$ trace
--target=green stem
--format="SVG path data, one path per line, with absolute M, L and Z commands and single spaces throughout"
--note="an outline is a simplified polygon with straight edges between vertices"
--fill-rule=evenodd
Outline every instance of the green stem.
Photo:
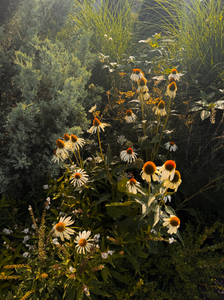
M 171 102 L 172 98 L 170 98 L 168 107 L 166 120 L 163 126 L 163 127 L 160 137 L 159 144 L 158 144 L 156 152 L 154 153 L 153 160 L 154 160 L 158 151 L 162 140 L 163 134 L 164 131 L 167 124 L 170 112 L 170 110 Z
M 143 94 L 140 90 L 139 95 L 141 105 L 142 115 L 142 121 L 144 121 L 145 120 L 144 115 L 144 103 L 143 98 Z M 143 134 L 145 137 L 145 122 L 143 122 Z
M 81 168 L 83 168 L 83 164 L 81 159 L 80 150 L 79 152 L 79 147 L 77 147 L 79 158 Z
M 72 149 L 72 151 L 74 155 L 78 165 L 80 166 L 80 163 L 76 155 L 75 150 L 73 151 Z

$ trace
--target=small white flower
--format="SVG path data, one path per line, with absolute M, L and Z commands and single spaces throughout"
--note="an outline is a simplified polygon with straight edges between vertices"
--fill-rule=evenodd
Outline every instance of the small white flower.
M 171 244 L 175 242 L 176 240 L 172 237 L 170 238 L 169 239 L 169 244 Z
M 52 238 L 52 243 L 55 245 L 59 245 L 58 238 L 54 238 L 53 240 Z
M 50 204 L 50 200 L 51 200 L 49 196 L 46 200 L 48 203 L 49 204 Z
M 108 255 L 106 252 L 102 252 L 101 255 L 102 259 L 107 259 Z
M 32 209 L 31 205 L 29 205 L 28 210 L 31 211 Z
M 48 205 L 46 205 L 46 209 L 49 210 L 50 208 L 50 206 Z
M 6 234 L 10 234 L 14 231 L 12 231 L 6 228 L 2 230 L 4 231 L 3 232 Z
M 35 224 L 32 224 L 31 226 L 34 230 L 35 228 Z
M 31 238 L 27 235 L 26 235 L 23 240 L 23 244 L 24 243 L 30 239 Z
M 108 250 L 107 254 L 108 252 L 108 255 L 112 255 L 116 252 L 112 250 Z
M 76 269 L 71 266 L 70 265 L 69 270 L 72 274 Z
M 122 136 L 118 136 L 117 142 L 121 144 L 121 145 L 125 143 L 127 140 L 125 137 L 126 136 L 120 135 Z
M 22 232 L 26 234 L 29 232 L 29 228 L 27 228 L 22 231 Z
M 109 37 L 108 41 L 109 39 L 109 41 L 113 40 L 112 37 Z
M 23 255 L 24 258 L 27 258 L 29 256 L 29 252 L 24 252 Z
M 97 235 L 93 235 L 95 236 L 93 237 L 95 241 L 95 242 L 99 242 L 100 234 L 95 234 Z
M 151 229 L 150 232 L 153 234 L 157 234 L 157 231 L 155 229 Z
M 106 34 L 104 34 L 105 39 L 107 37 L 109 36 Z
M 47 184 L 43 186 L 44 189 L 48 189 L 49 187 L 49 185 Z

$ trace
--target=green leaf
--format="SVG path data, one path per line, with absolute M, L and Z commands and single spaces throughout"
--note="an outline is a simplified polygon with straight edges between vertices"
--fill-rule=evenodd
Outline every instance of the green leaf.
M 188 112 L 190 112 L 202 110 L 202 108 L 203 107 L 195 106 L 191 108 L 191 110 L 190 108 Z
M 117 202 L 108 204 L 105 206 L 129 206 L 134 203 L 136 202 L 134 201 L 128 201 L 124 202 L 123 203 L 121 202 Z
M 153 227 L 159 222 L 160 216 L 160 206 L 161 205 L 157 204 L 154 210 L 154 220 Z
M 208 101 L 214 98 L 215 94 L 215 92 L 213 92 L 207 95 L 207 99 L 206 100 Z
M 139 265 L 135 258 L 132 256 L 128 256 L 130 255 L 125 254 L 125 258 L 134 266 L 135 270 L 135 271 L 139 273 Z
M 121 209 L 119 209 L 115 207 L 107 207 L 107 211 L 108 215 L 114 218 L 117 217 L 119 217 L 124 214 L 124 211 Z
M 90 293 L 93 293 L 97 295 L 101 295 L 106 297 L 110 297 L 110 295 L 104 291 L 100 290 L 97 286 L 93 286 L 95 287 L 90 289 Z
M 149 253 L 156 254 L 158 253 L 158 247 L 156 242 L 152 240 L 149 240 L 148 242 L 149 248 L 150 246 Z
M 200 91 L 201 97 L 202 99 L 206 100 L 207 98 L 207 94 L 203 91 L 202 90 Z
M 185 245 L 183 240 L 180 234 L 179 230 L 177 230 L 176 236 L 177 236 L 185 248 Z
M 101 270 L 101 274 L 104 281 L 107 282 L 108 276 L 112 277 L 111 276 L 110 271 L 108 267 L 106 266 Z
M 112 276 L 121 282 L 126 283 L 127 283 L 127 279 L 122 275 L 116 271 L 113 271 L 112 269 L 111 274 Z
M 139 250 L 134 249 L 130 251 L 135 255 L 135 256 L 143 258 L 147 258 L 148 255 L 144 252 Z
M 105 160 L 106 158 L 106 164 L 109 166 L 113 160 L 112 152 L 109 143 L 108 145 L 106 155 Z
M 210 111 L 206 110 L 203 110 L 200 115 L 202 120 L 202 121 L 210 116 Z
M 117 185 L 117 187 L 120 192 L 124 192 L 125 194 L 126 190 L 126 185 L 128 181 L 128 178 L 124 177 Z
M 165 205 L 165 209 L 168 214 L 171 215 L 176 215 L 175 210 L 170 206 Z
M 126 165 L 125 164 L 121 164 L 123 165 L 116 166 L 113 171 L 113 175 L 114 175 L 118 174 L 122 172 L 126 169 Z

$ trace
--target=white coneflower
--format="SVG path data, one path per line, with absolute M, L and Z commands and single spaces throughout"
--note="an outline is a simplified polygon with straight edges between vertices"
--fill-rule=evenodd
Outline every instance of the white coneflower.
M 74 242 L 78 245 L 74 246 L 77 248 L 77 252 L 81 254 L 81 253 L 85 254 L 85 251 L 90 252 L 90 250 L 93 245 L 94 244 L 89 243 L 90 241 L 94 241 L 94 239 L 89 239 L 89 237 L 91 233 L 91 231 L 82 231 L 84 232 L 79 232 L 79 235 L 75 238 Z
M 69 239 L 70 239 L 70 235 L 73 235 L 75 231 L 73 229 L 66 227 L 71 225 L 75 222 L 71 220 L 71 217 L 60 217 L 59 222 L 54 227 L 55 234 L 56 236 L 60 236 L 61 240 L 64 241 L 64 238 Z
M 147 81 L 146 78 L 142 77 L 142 78 L 138 80 L 138 88 L 137 90 L 138 94 L 140 92 L 145 93 L 143 92 L 148 92 L 149 89 L 148 88 L 146 85 Z
M 145 163 L 143 167 L 141 172 L 142 178 L 142 179 L 148 181 L 146 182 L 151 182 L 151 179 L 152 177 L 153 181 L 159 181 L 159 173 L 156 168 L 156 165 L 151 161 L 149 161 Z
M 165 95 L 169 96 L 171 98 L 175 98 L 177 89 L 177 86 L 175 81 L 173 81 L 167 86 L 167 90 L 165 94 Z
M 132 111 L 133 110 L 129 110 L 129 108 L 126 112 L 126 114 L 125 119 L 127 123 L 131 123 L 135 121 L 137 117 L 136 116 Z
M 130 77 L 132 81 L 137 81 L 141 78 L 144 77 L 144 73 L 139 69 L 133 69 L 132 73 Z
M 171 71 L 171 73 L 168 77 L 169 81 L 172 77 L 173 78 L 176 80 L 179 81 L 180 78 L 183 74 L 177 72 L 177 71 L 174 67 Z
M 164 180 L 169 179 L 170 181 L 174 178 L 176 166 L 176 163 L 172 160 L 167 160 L 163 165 L 163 166 L 158 168 L 161 174 L 162 179 Z
M 165 147 L 168 151 L 169 149 L 171 153 L 171 151 L 176 151 L 178 148 L 174 142 L 172 141 L 170 142 L 168 142 L 164 144 Z
M 171 216 L 168 218 L 164 218 L 164 221 L 163 226 L 168 226 L 169 228 L 169 230 L 167 232 L 170 234 L 177 233 L 177 230 L 180 226 L 180 220 L 177 216 L 173 215 L 169 215 Z
M 134 178 L 129 178 L 131 179 L 127 182 L 126 187 L 128 192 L 130 193 L 137 194 L 138 192 L 142 193 L 142 191 L 137 187 L 140 186 L 140 183 L 135 180 Z
M 71 179 L 71 183 L 75 184 L 73 185 L 79 187 L 85 184 L 88 180 L 89 176 L 86 172 L 85 170 L 79 169 L 77 170 L 72 174 Z
M 54 150 L 54 155 L 52 159 L 53 164 L 54 163 L 58 163 L 59 165 L 60 160 L 63 161 L 68 157 L 63 153 L 62 153 L 59 155 L 57 155 L 57 150 Z
M 57 139 L 56 144 L 57 145 L 56 154 L 55 152 L 56 156 L 60 156 L 64 157 L 68 156 L 68 152 L 67 149 L 66 144 L 63 140 L 59 139 Z
M 135 151 L 134 153 L 132 148 L 129 148 L 126 150 L 121 151 L 120 156 L 121 160 L 125 161 L 126 162 L 131 163 L 135 161 L 137 159 Z
M 85 140 L 81 138 L 79 138 L 76 136 L 72 134 L 71 137 L 71 148 L 74 150 L 78 150 L 76 149 L 82 148 L 85 143 Z
M 165 102 L 162 100 L 161 99 L 157 106 L 154 106 L 152 110 L 154 111 L 155 115 L 165 116 L 166 115 Z
M 175 172 L 174 176 L 172 180 L 167 179 L 163 184 L 163 186 L 167 188 L 174 189 L 175 193 L 176 192 L 178 188 L 182 181 L 181 179 L 181 175 L 180 175 L 179 171 L 175 170 Z
M 105 130 L 103 129 L 107 126 L 110 126 L 110 124 L 105 123 L 101 123 L 99 119 L 98 118 L 94 118 L 93 122 L 93 126 L 86 132 L 88 132 L 92 134 L 92 133 L 96 133 L 97 131 L 97 127 L 100 133 L 100 128 L 103 132 Z

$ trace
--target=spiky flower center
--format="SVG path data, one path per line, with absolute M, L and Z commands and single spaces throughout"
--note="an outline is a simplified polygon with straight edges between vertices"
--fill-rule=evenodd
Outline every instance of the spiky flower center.
M 130 185 L 134 185 L 138 182 L 133 178 L 131 178 L 129 181 Z
M 133 69 L 132 73 L 137 74 L 137 75 L 143 72 L 139 69 Z
M 127 154 L 129 155 L 133 154 L 133 149 L 132 148 L 128 148 L 126 151 Z
M 94 118 L 93 123 L 94 126 L 99 126 L 101 123 L 99 119 L 98 118 Z
M 176 168 L 176 164 L 173 160 L 169 160 L 165 162 L 165 169 L 169 171 L 171 171 Z
M 81 247 L 85 247 L 87 244 L 87 240 L 85 239 L 80 239 L 79 242 L 79 246 Z
M 65 223 L 61 222 L 60 221 L 57 225 L 56 223 L 55 229 L 59 232 L 63 232 L 65 229 Z
M 145 163 L 143 167 L 144 172 L 148 175 L 150 175 L 154 174 L 156 170 L 156 166 L 153 162 L 149 161 Z
M 171 73 L 175 75 L 177 72 L 177 70 L 176 69 L 172 69 L 171 72 Z
M 73 143 L 77 142 L 78 138 L 77 136 L 73 135 L 71 135 L 71 140 Z
M 181 175 L 180 175 L 179 171 L 175 170 L 175 172 L 173 180 L 170 182 L 176 183 L 181 179 Z
M 162 100 L 161 100 L 158 105 L 159 110 L 160 109 L 164 109 L 165 107 L 165 102 Z
M 174 146 L 175 144 L 172 140 L 170 143 L 170 146 Z
M 169 87 L 168 87 L 170 91 L 175 91 L 177 87 L 175 82 L 171 82 L 169 85 Z
M 63 149 L 65 146 L 64 140 L 63 142 L 61 139 L 57 139 L 56 144 L 58 148 Z
M 145 86 L 147 82 L 147 80 L 143 77 L 139 79 L 139 85 L 141 86 Z
M 127 117 L 128 116 L 131 116 L 132 115 L 132 111 L 128 109 L 126 112 Z
M 70 140 L 70 136 L 68 134 L 64 134 L 63 137 L 65 141 L 69 141 Z
M 81 178 L 81 174 L 79 173 L 75 173 L 74 176 L 75 179 L 79 180 Z
M 180 225 L 180 219 L 178 217 L 174 216 L 175 217 L 171 217 L 169 221 L 170 225 L 174 227 L 176 227 Z

